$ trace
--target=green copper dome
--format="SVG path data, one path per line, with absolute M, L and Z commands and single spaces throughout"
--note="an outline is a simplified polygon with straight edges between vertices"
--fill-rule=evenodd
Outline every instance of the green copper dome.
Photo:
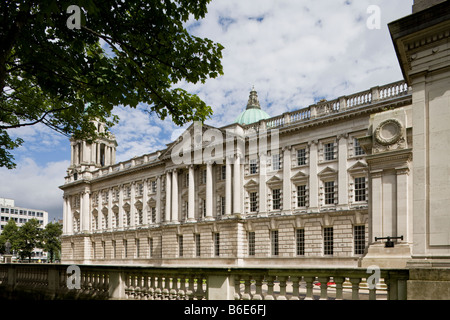
M 251 90 L 246 110 L 242 112 L 236 120 L 236 122 L 242 125 L 246 125 L 251 124 L 257 122 L 261 120 L 270 118 L 270 115 L 261 109 L 260 105 L 258 100 L 257 93 L 254 89 Z

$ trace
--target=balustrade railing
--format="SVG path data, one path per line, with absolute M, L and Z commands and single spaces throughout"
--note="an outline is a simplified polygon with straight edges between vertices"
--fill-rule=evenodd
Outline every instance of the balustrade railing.
M 328 101 L 324 100 L 305 108 L 286 113 L 286 114 L 274 117 L 261 121 L 264 129 L 269 129 L 280 128 L 292 124 L 302 122 L 329 115 L 378 102 L 403 96 L 408 94 L 408 86 L 405 81 L 399 81 L 393 83 L 373 88 L 347 96 L 343 96 L 333 100 Z M 255 124 L 252 124 L 245 126 L 245 132 L 251 132 L 248 129 L 255 127 Z
M 79 266 L 79 274 L 70 272 L 67 265 L 26 264 L 5 264 L 0 267 L 0 293 L 8 292 L 10 296 L 24 291 L 38 293 L 52 299 L 66 298 L 79 299 L 164 300 L 306 300 L 329 299 L 335 300 L 382 299 L 392 300 L 406 299 L 406 282 L 409 276 L 409 271 L 405 269 L 381 269 L 376 279 L 363 268 L 352 269 L 348 268 L 287 269 L 207 268 L 161 268 L 130 266 L 103 266 L 83 265 Z

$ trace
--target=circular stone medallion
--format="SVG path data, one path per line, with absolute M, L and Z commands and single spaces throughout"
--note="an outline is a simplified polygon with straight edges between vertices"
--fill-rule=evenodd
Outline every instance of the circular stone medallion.
M 394 119 L 388 119 L 379 124 L 376 130 L 375 134 L 375 138 L 377 142 L 383 145 L 390 145 L 396 143 L 400 139 L 402 126 L 401 126 L 400 122 Z

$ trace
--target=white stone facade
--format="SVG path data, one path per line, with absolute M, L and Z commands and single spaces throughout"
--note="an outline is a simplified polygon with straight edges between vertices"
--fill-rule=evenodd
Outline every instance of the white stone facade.
M 449 178 L 450 166 L 450 1 L 415 1 L 412 14 L 389 24 L 390 33 L 405 80 L 330 101 L 322 101 L 309 107 L 250 124 L 231 124 L 222 128 L 192 126 L 166 149 L 116 164 L 114 160 L 116 144 L 113 137 L 105 138 L 93 145 L 73 140 L 72 161 L 64 186 L 64 230 L 62 260 L 69 263 L 124 264 L 195 266 L 363 266 L 395 267 L 416 266 L 450 266 L 450 260 L 450 182 Z M 244 119 L 250 118 L 260 106 L 255 100 Z M 199 136 L 204 138 L 201 145 L 191 138 Z M 250 102 L 257 95 L 252 91 Z M 186 153 L 185 145 L 192 147 Z
M 100 142 L 94 147 L 82 142 L 72 142 L 74 152 L 65 185 L 61 187 L 64 191 L 64 215 L 63 262 L 80 263 L 166 265 L 237 265 L 254 266 L 275 264 L 284 265 L 319 265 L 358 266 L 370 242 L 369 217 L 369 170 L 366 153 L 359 144 L 359 139 L 367 136 L 372 114 L 388 108 L 407 110 L 412 97 L 403 81 L 331 101 L 324 101 L 310 107 L 248 125 L 232 124 L 222 128 L 193 125 L 166 149 L 116 164 L 99 163 L 98 153 Z M 115 147 L 114 137 L 110 137 L 105 143 L 110 159 L 114 159 Z M 204 144 L 196 149 L 191 139 L 201 135 Z M 220 143 L 211 144 L 207 136 L 214 135 L 224 138 Z M 189 152 L 183 152 L 183 146 L 194 146 Z M 378 235 L 392 236 L 390 229 Z M 182 154 L 189 157 L 180 162 Z

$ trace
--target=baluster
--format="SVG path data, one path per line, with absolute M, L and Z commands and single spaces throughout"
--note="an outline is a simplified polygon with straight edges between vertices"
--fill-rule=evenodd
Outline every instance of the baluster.
M 149 275 L 150 279 L 148 291 L 148 300 L 155 300 L 155 295 L 154 297 L 155 291 L 155 275 Z
M 172 285 L 170 290 L 169 297 L 170 300 L 175 300 L 177 299 L 178 291 L 178 279 L 175 275 L 175 277 L 172 277 L 171 280 Z
M 343 298 L 343 283 L 345 280 L 345 278 L 343 277 L 333 277 L 333 279 L 336 285 L 336 300 L 342 300 Z
M 195 279 L 191 274 L 188 279 L 189 283 L 188 289 L 187 292 L 187 296 L 188 300 L 192 300 L 194 299 L 195 285 Z
M 178 294 L 178 299 L 181 300 L 185 300 L 186 298 L 186 277 L 187 276 L 184 275 L 180 276 L 180 286 Z
M 300 281 L 299 277 L 291 277 L 292 285 L 293 289 L 292 296 L 290 300 L 299 300 L 299 288 L 300 286 L 299 279 Z
M 161 276 L 162 275 L 157 275 L 157 285 L 154 293 L 155 299 L 156 300 L 162 300 L 162 294 L 163 280 Z
M 278 277 L 280 289 L 280 293 L 278 297 L 277 296 L 277 300 L 287 300 L 286 295 L 286 290 L 287 282 L 286 284 L 287 277 L 281 276 L 283 277 Z
M 328 279 L 330 279 L 327 277 L 319 277 L 318 280 L 320 283 L 320 289 L 321 291 L 320 296 L 320 300 L 327 300 L 328 296 L 327 295 Z
M 304 277 L 304 281 L 306 282 L 306 293 L 305 300 L 313 300 L 313 283 L 315 279 L 314 277 Z
M 352 278 L 348 279 L 350 280 L 352 287 L 352 300 L 359 300 L 359 284 L 361 280 L 360 278 Z
M 169 300 L 170 284 L 170 277 L 169 279 L 166 275 L 164 278 L 164 287 L 162 291 L 162 300 Z
M 251 282 L 250 277 L 245 277 L 244 280 L 244 292 L 241 298 L 243 300 L 251 300 L 251 294 L 250 290 Z
M 255 285 L 256 289 L 255 291 L 255 295 L 253 295 L 252 299 L 255 300 L 261 300 L 263 299 L 262 288 L 263 277 L 262 276 L 259 276 L 255 277 Z
M 203 288 L 203 276 L 198 276 L 197 279 L 197 287 L 195 292 L 195 296 L 197 300 L 202 300 L 204 297 L 205 296 Z
M 241 297 L 240 290 L 241 292 L 240 285 L 240 281 L 241 277 L 238 275 L 236 275 L 235 278 L 235 292 L 234 296 L 235 300 L 240 300 L 241 298 Z
M 269 277 L 266 277 L 267 286 L 268 288 L 266 297 L 265 295 L 265 300 L 274 300 L 274 295 L 273 297 L 274 291 L 273 289 L 274 285 L 274 277 L 270 276 L 268 276 Z

